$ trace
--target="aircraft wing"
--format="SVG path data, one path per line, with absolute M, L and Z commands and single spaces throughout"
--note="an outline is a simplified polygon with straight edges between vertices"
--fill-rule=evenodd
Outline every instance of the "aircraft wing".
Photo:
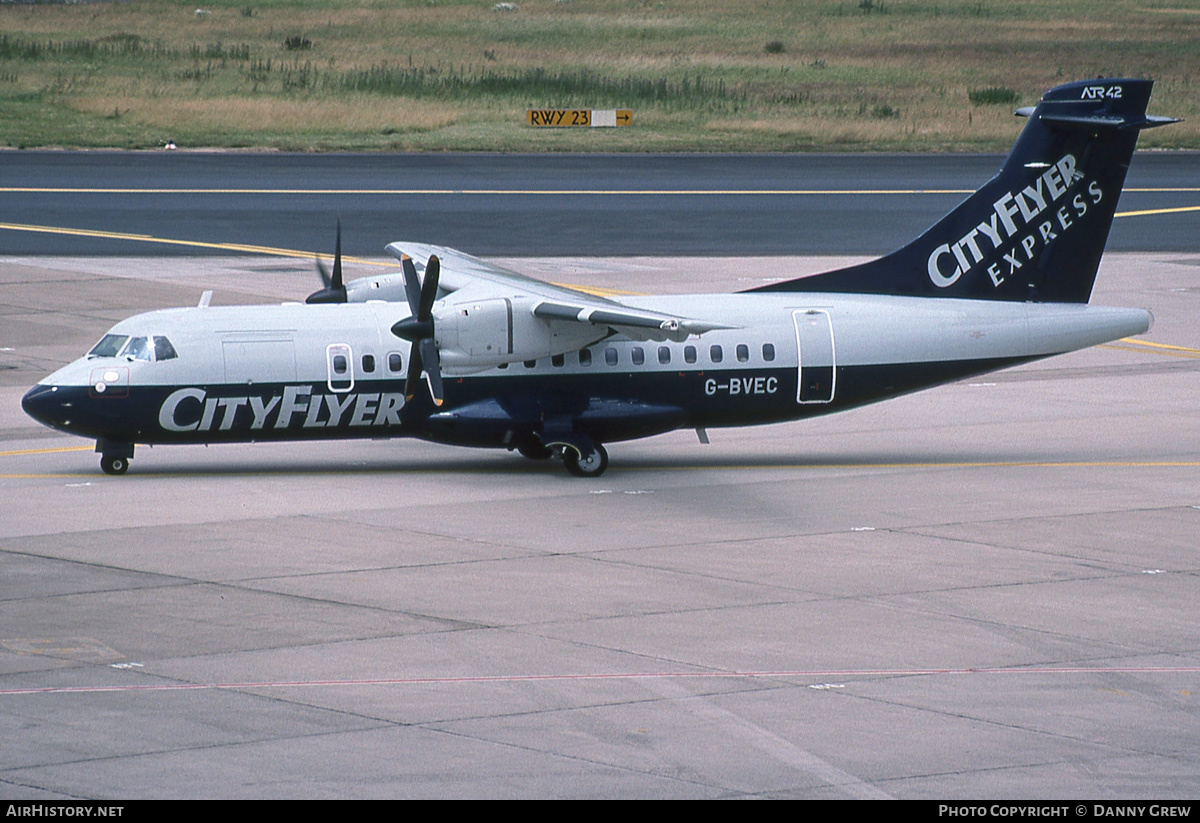
M 436 255 L 441 262 L 439 293 L 452 302 L 521 297 L 531 300 L 534 315 L 548 323 L 585 324 L 608 328 L 633 339 L 662 341 L 668 339 L 681 342 L 691 335 L 700 335 L 712 330 L 732 328 L 725 324 L 628 307 L 613 300 L 531 278 L 452 248 L 400 241 L 387 245 L 387 251 L 398 259 L 407 253 L 422 271 L 431 256 Z

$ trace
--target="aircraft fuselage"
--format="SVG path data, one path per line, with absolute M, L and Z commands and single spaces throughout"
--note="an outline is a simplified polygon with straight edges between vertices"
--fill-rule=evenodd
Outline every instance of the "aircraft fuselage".
M 539 428 L 556 421 L 599 442 L 624 440 L 684 427 L 714 427 L 772 423 L 838 411 L 967 376 L 1147 331 L 1148 312 L 1077 304 L 1020 303 L 825 294 L 737 294 L 635 298 L 622 303 L 651 311 L 662 308 L 716 318 L 733 327 L 678 342 L 635 341 L 617 334 L 578 351 L 461 374 L 446 368 L 445 401 L 438 409 L 423 394 L 405 402 L 403 381 L 412 346 L 389 332 L 392 325 L 409 314 L 403 304 L 379 302 L 326 305 L 173 309 L 134 316 L 114 327 L 109 334 L 134 338 L 167 335 L 178 356 L 159 361 L 107 356 L 83 357 L 47 377 L 25 397 L 30 415 L 60 430 L 108 441 L 151 444 L 409 436 L 473 446 L 517 447 Z

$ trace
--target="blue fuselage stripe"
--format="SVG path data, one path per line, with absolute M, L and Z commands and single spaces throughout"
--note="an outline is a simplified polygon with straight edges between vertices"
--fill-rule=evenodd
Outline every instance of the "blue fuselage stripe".
M 504 446 L 539 429 L 548 421 L 563 420 L 600 441 L 611 442 L 689 426 L 717 427 L 773 423 L 830 413 L 1022 362 L 1032 358 L 990 359 L 837 367 L 835 396 L 828 402 L 798 402 L 798 376 L 795 368 L 756 368 L 692 371 L 506 374 L 447 379 L 444 405 L 437 409 L 423 393 L 405 404 L 402 379 L 358 380 L 351 391 L 333 392 L 326 383 L 219 384 L 187 386 L 131 386 L 122 397 L 102 396 L 87 387 L 37 386 L 25 398 L 26 409 L 40 420 L 69 433 L 115 441 L 150 443 L 193 443 L 381 437 L 417 437 L 476 446 Z M 808 396 L 824 397 L 817 385 Z

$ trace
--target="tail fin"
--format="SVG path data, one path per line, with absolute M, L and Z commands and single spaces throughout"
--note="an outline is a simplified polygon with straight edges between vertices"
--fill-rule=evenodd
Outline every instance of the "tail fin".
M 1153 81 L 1122 79 L 1073 82 L 1047 91 L 1036 108 L 1016 112 L 1031 119 L 996 176 L 909 245 L 877 260 L 848 268 L 750 290 L 769 292 L 835 292 L 1026 301 L 1087 303 L 1140 130 L 1177 121 L 1145 115 Z

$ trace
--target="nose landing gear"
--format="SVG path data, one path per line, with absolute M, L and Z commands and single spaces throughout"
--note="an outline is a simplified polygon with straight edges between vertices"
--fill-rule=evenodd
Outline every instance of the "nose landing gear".
M 101 455 L 100 465 L 103 472 L 108 475 L 117 476 L 125 474 L 128 470 L 130 461 L 134 454 L 134 444 L 122 443 L 116 443 L 102 439 L 97 441 L 95 451 Z

